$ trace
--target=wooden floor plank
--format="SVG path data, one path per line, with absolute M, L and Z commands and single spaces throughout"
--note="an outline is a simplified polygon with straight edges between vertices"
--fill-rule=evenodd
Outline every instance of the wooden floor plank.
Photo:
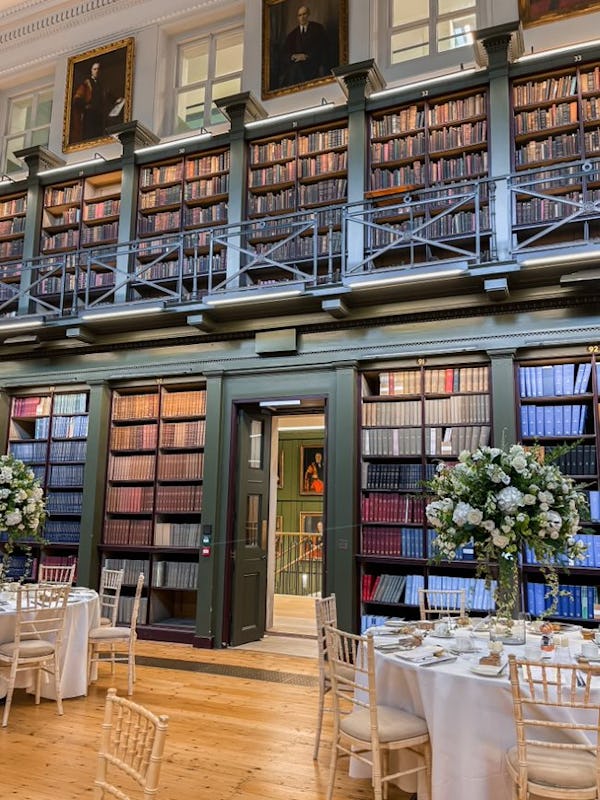
M 157 712 L 171 715 L 159 800 L 321 800 L 325 799 L 330 749 L 331 715 L 327 714 L 319 762 L 312 759 L 317 706 L 316 662 L 312 659 L 244 651 L 237 648 L 215 651 L 198 650 L 187 646 L 139 641 L 137 654 L 147 659 L 175 659 L 175 663 L 201 667 L 203 671 L 139 665 L 134 699 Z M 97 683 L 93 684 L 87 697 L 65 700 L 63 717 L 56 715 L 56 704 L 45 699 L 36 707 L 31 696 L 16 692 L 8 727 L 0 730 L 0 783 L 3 799 L 36 800 L 80 800 L 91 797 L 106 689 L 114 685 L 120 694 L 126 694 L 126 666 L 118 664 L 113 678 L 107 665 L 102 665 Z M 343 767 L 338 776 L 334 800 L 368 800 L 373 797 L 369 781 L 350 779 Z M 232 668 L 249 670 L 246 676 L 210 673 L 211 667 L 223 671 Z M 276 682 L 269 673 L 290 675 L 290 682 Z M 391 789 L 390 800 L 407 797 L 395 789 Z

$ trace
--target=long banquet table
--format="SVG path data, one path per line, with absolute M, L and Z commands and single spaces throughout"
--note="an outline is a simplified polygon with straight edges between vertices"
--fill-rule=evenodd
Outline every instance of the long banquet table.
M 99 625 L 100 615 L 100 607 L 98 595 L 94 590 L 76 587 L 71 590 L 67 606 L 64 632 L 60 652 L 62 698 L 68 698 L 86 695 L 87 685 L 87 643 L 90 629 Z M 14 636 L 16 614 L 15 599 L 10 597 L 10 593 L 5 593 L 0 604 L 0 643 L 11 641 Z M 44 698 L 54 699 L 55 695 L 52 679 L 43 673 L 42 680 L 41 693 Z M 30 689 L 33 685 L 33 673 L 24 672 L 17 675 L 17 687 Z M 5 697 L 7 690 L 6 671 L 1 671 L 0 676 L 0 697 Z
M 401 660 L 398 653 L 376 651 L 377 702 L 413 712 L 427 720 L 432 746 L 432 800 L 511 800 L 511 783 L 504 764 L 505 751 L 516 743 L 515 725 L 513 719 L 511 692 L 507 668 L 497 677 L 481 676 L 470 669 L 487 650 L 487 639 L 476 637 L 482 652 L 459 655 L 455 661 L 441 662 L 431 667 Z M 570 653 L 574 655 L 580 653 L 581 633 L 569 634 Z M 511 652 L 522 657 L 525 653 L 524 646 L 505 646 L 504 658 Z M 414 776 L 401 787 L 408 791 L 416 791 Z M 364 774 L 360 765 L 352 763 L 351 774 L 357 776 Z M 530 636 L 529 643 L 539 642 L 539 637 Z M 432 639 L 437 646 L 442 642 Z

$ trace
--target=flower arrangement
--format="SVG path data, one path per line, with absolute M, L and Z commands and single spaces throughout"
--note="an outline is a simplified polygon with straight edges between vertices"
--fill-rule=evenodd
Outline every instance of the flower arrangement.
M 496 609 L 499 617 L 511 619 L 519 599 L 518 560 L 525 546 L 538 562 L 548 586 L 552 601 L 544 615 L 556 613 L 559 593 L 559 582 L 556 563 L 572 563 L 583 558 L 587 546 L 575 535 L 580 528 L 580 520 L 587 510 L 586 496 L 577 490 L 572 479 L 563 475 L 551 459 L 544 463 L 542 447 L 525 448 L 520 445 L 513 445 L 506 449 L 483 446 L 473 452 L 463 451 L 455 465 L 439 464 L 435 477 L 427 484 L 435 497 L 426 507 L 426 518 L 436 532 L 434 543 L 438 550 L 438 559 L 455 560 L 459 547 L 472 544 L 477 562 L 477 574 L 484 577 L 489 587 L 496 570 L 498 578 L 495 590 Z
M 5 572 L 11 556 L 17 543 L 28 555 L 31 551 L 30 542 L 35 541 L 44 541 L 42 534 L 45 517 L 45 505 L 42 489 L 32 470 L 25 464 L 11 454 L 0 455 L 0 540 L 3 544 L 3 554 L 0 575 Z

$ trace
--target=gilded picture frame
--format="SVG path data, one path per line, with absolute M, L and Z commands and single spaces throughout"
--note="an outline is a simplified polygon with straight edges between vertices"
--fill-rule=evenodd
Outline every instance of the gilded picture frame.
M 316 443 L 318 444 L 308 446 L 300 445 L 300 484 L 299 491 L 300 495 L 314 495 L 321 496 L 324 494 L 325 482 L 325 464 L 323 443 Z
M 299 531 L 301 534 L 312 535 L 322 535 L 323 531 L 322 529 L 323 515 L 321 512 L 299 512 Z
M 600 9 L 600 0 L 519 0 L 520 19 L 524 27 L 529 27 L 576 15 L 587 13 Z
M 113 125 L 131 121 L 134 44 L 134 38 L 130 37 L 83 52 L 68 59 L 63 124 L 63 153 L 91 148 L 112 141 L 106 131 Z
M 348 0 L 321 0 L 306 5 L 298 0 L 262 0 L 262 99 L 267 99 L 333 82 L 331 68 L 348 62 Z M 307 29 L 305 33 L 300 33 L 299 22 L 304 23 Z M 308 13 L 301 17 L 302 9 L 308 9 Z

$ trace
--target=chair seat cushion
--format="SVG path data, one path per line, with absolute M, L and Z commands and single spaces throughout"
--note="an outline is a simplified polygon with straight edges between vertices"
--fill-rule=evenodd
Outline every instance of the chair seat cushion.
M 542 787 L 550 787 L 568 790 L 577 790 L 594 789 L 596 785 L 595 758 L 592 753 L 581 751 L 550 749 L 538 746 L 531 745 L 527 747 L 528 765 L 528 779 L 531 793 L 536 794 L 535 785 Z M 506 754 L 507 764 L 514 777 L 518 774 L 519 765 L 517 748 L 513 747 Z
M 92 641 L 108 641 L 120 639 L 121 640 L 128 640 L 130 636 L 130 628 L 126 627 L 115 627 L 108 625 L 101 625 L 100 627 L 94 628 L 89 632 L 89 639 Z
M 21 640 L 19 647 L 19 656 L 25 658 L 34 658 L 48 656 L 54 654 L 54 645 L 49 641 L 34 639 L 29 640 Z M 15 642 L 8 642 L 0 645 L 0 656 L 11 659 L 13 658 L 17 645 Z
M 111 626 L 112 624 L 112 619 L 108 617 L 102 616 L 100 619 L 100 626 Z
M 377 705 L 377 716 L 380 742 L 384 743 L 414 738 L 428 734 L 427 724 L 424 719 L 396 708 Z M 360 740 L 369 741 L 371 737 L 370 730 L 370 715 L 368 709 L 362 709 L 351 713 L 340 720 L 340 727 L 341 731 Z

